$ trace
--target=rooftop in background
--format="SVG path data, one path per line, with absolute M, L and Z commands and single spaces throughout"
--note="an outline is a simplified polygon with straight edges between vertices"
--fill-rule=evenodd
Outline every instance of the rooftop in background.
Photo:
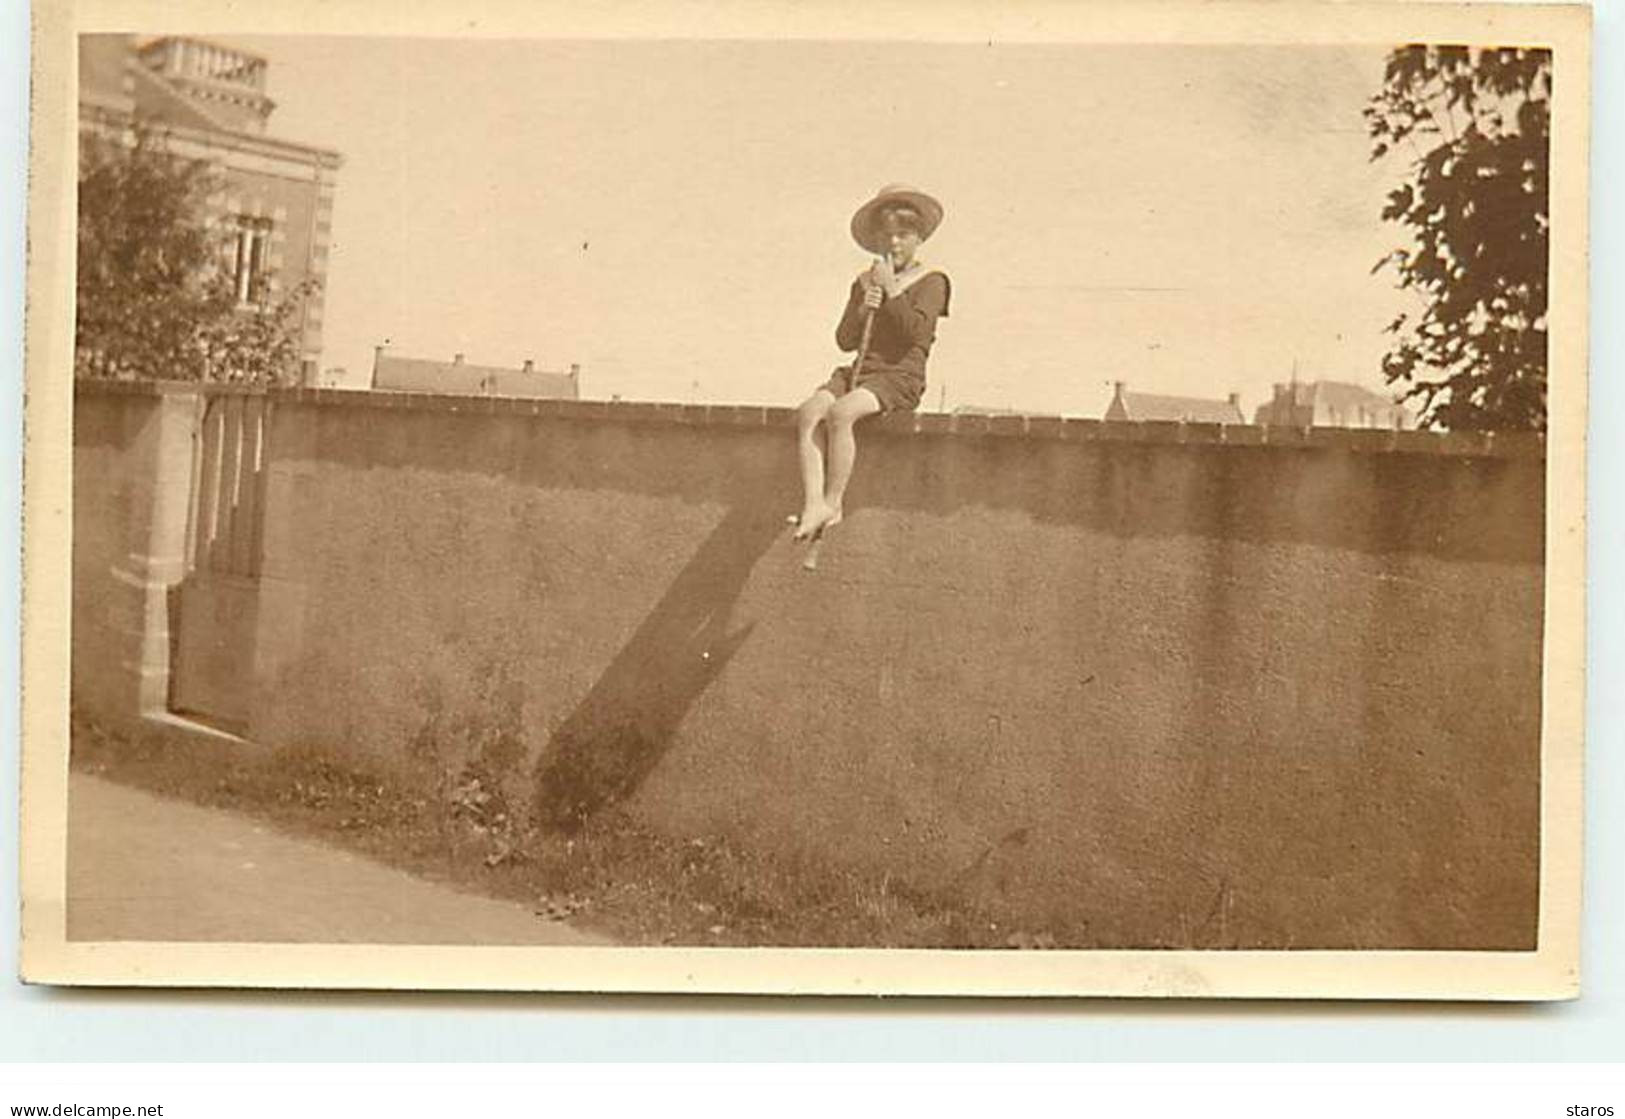
M 333 171 L 343 162 L 337 152 L 268 135 L 268 120 L 277 105 L 265 92 L 270 61 L 260 55 L 189 36 L 144 37 L 125 33 L 92 33 L 78 37 L 80 129 L 123 130 L 136 117 L 161 126 L 167 133 L 225 148 L 298 161 Z
M 216 129 L 263 134 L 275 103 L 265 94 L 267 59 L 248 52 L 190 36 L 167 36 L 143 44 L 135 51 L 144 70 L 161 76 L 168 90 L 183 97 Z
M 1129 392 L 1124 381 L 1114 382 L 1114 396 L 1103 418 L 1109 421 L 1177 421 L 1241 425 L 1247 422 L 1241 410 L 1238 393 L 1230 393 L 1227 399 L 1219 400 Z
M 450 362 L 393 355 L 381 346 L 376 348 L 371 388 L 380 391 L 492 396 L 535 399 L 579 400 L 580 365 L 571 364 L 567 371 L 538 370 L 529 359 L 519 368 L 468 364 L 459 353 Z
M 1356 384 L 1332 381 L 1275 383 L 1273 399 L 1255 410 L 1255 423 L 1305 427 L 1316 426 L 1408 430 L 1415 427 L 1415 416 L 1407 407 L 1381 394 Z

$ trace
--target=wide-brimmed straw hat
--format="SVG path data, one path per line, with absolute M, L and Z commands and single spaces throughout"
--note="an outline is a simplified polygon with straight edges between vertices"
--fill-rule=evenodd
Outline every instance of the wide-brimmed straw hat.
M 943 207 L 936 199 L 906 184 L 890 184 L 881 188 L 874 197 L 859 208 L 851 219 L 851 233 L 859 245 L 870 252 L 879 253 L 885 251 L 881 239 L 880 219 L 887 208 L 896 205 L 908 206 L 920 215 L 920 238 L 922 242 L 931 236 L 943 219 Z

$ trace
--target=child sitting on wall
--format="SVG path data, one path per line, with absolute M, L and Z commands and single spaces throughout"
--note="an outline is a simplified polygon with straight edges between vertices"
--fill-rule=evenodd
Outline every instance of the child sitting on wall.
M 856 211 L 850 230 L 858 244 L 878 257 L 853 283 L 835 335 L 839 349 L 857 354 L 851 365 L 839 368 L 798 408 L 798 442 L 804 501 L 794 536 L 809 539 L 841 521 L 844 494 L 856 458 L 855 423 L 878 412 L 911 411 L 918 406 L 926 386 L 925 367 L 939 318 L 948 315 L 950 287 L 947 275 L 916 260 L 917 248 L 933 234 L 943 218 L 943 207 L 932 197 L 905 185 L 887 185 Z M 828 462 L 818 440 L 819 424 L 826 428 Z

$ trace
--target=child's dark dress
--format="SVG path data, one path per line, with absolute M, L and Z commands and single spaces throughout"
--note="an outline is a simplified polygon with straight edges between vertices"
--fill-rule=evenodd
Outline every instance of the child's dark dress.
M 887 297 L 876 310 L 869 346 L 853 385 L 850 366 L 840 367 L 823 387 L 838 398 L 854 387 L 866 388 L 874 394 L 885 412 L 914 410 L 919 404 L 925 390 L 925 366 L 934 338 L 937 319 L 948 315 L 950 284 L 946 274 L 930 270 L 895 297 Z M 852 352 L 860 347 L 865 314 L 863 285 L 855 280 L 835 335 L 840 350 Z

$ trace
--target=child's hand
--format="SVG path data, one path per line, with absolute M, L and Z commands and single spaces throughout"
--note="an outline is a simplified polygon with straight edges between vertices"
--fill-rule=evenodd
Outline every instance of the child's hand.
M 870 270 L 871 285 L 876 285 L 887 292 L 892 293 L 896 282 L 895 273 L 888 256 L 881 255 L 876 260 Z

